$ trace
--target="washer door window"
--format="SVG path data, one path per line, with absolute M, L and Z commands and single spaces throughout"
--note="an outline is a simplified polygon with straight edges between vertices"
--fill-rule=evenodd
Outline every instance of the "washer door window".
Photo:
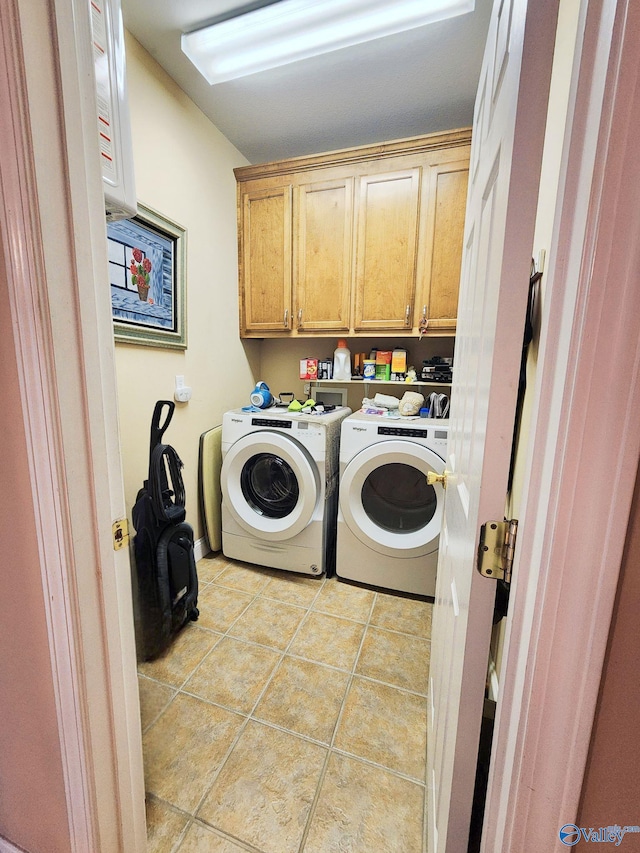
M 437 550 L 442 518 L 443 491 L 441 486 L 430 486 L 425 482 L 428 471 L 444 472 L 445 461 L 429 449 L 407 440 L 378 442 L 364 449 L 351 460 L 343 473 L 340 491 L 340 507 L 344 520 L 358 539 L 377 552 L 391 556 L 409 557 L 422 556 Z
M 221 471 L 221 484 L 223 499 L 233 517 L 248 533 L 275 541 L 285 540 L 300 533 L 311 520 L 320 494 L 320 488 L 316 465 L 303 447 L 287 436 L 265 430 L 245 435 L 232 445 L 226 454 Z
M 240 477 L 241 490 L 246 501 L 256 513 L 275 519 L 284 518 L 292 513 L 299 499 L 299 484 L 295 472 L 289 463 L 276 454 L 263 452 L 253 456 L 244 464 Z

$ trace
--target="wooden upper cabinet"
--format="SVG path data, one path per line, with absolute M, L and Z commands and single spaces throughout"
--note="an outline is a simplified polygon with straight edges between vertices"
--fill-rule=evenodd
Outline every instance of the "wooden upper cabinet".
M 420 168 L 360 177 L 357 198 L 358 231 L 355 280 L 356 300 L 354 327 L 355 331 L 376 330 L 410 330 L 413 324 L 418 232 L 418 210 L 420 191 Z
M 350 294 L 352 255 L 353 179 L 347 178 L 334 181 L 303 183 L 297 188 L 294 220 L 295 246 L 294 266 L 295 322 L 298 331 L 348 331 L 350 327 Z
M 426 251 L 425 264 L 427 270 L 426 283 L 422 295 L 418 325 L 432 331 L 455 329 L 462 257 L 468 176 L 468 161 L 459 161 L 430 168 L 429 184 L 428 211 L 426 219 L 427 235 L 424 243 Z
M 282 186 L 271 189 L 249 191 L 242 194 L 241 243 L 241 299 L 243 303 L 241 327 L 248 331 L 288 331 L 292 324 L 292 260 L 291 256 L 292 222 L 292 186 Z
M 415 335 L 425 326 L 427 334 L 448 335 L 455 331 L 464 224 L 471 130 L 464 129 L 252 166 L 237 167 L 241 332 L 244 337 Z

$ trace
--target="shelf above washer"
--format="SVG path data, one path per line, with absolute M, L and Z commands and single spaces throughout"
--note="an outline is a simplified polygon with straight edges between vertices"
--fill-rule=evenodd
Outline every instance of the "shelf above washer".
M 416 386 L 423 386 L 451 388 L 451 383 L 439 382 L 434 382 L 419 380 L 409 383 L 403 381 L 391 380 L 367 379 L 352 379 L 348 380 L 326 379 L 315 379 L 306 381 L 311 385 L 324 384 L 329 384 L 342 385 L 349 384 L 356 385 L 360 384 L 365 385 L 382 385 L 398 387 L 403 387 L 408 390 Z

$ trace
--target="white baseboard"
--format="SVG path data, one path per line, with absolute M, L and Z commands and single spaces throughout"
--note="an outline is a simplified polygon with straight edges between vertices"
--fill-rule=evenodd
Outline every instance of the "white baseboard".
M 210 549 L 208 541 L 206 537 L 203 537 L 194 541 L 194 554 L 196 562 L 197 562 L 204 557 L 209 553 L 210 553 Z M 0 853 L 2 853 L 1 847 L 0 849 Z
M 0 836 L 0 853 L 25 853 L 22 849 L 15 846 L 5 839 Z

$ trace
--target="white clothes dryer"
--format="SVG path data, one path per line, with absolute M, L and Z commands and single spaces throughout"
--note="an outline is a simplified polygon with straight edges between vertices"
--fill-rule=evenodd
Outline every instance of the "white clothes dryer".
M 257 413 L 239 409 L 228 412 L 223 416 L 221 485 L 222 497 L 222 549 L 225 556 L 260 565 L 318 576 L 334 572 L 337 505 L 340 425 L 351 410 L 345 407 L 326 414 L 296 414 L 283 409 L 272 409 Z
M 442 523 L 444 493 L 441 485 L 429 486 L 425 479 L 429 472 L 444 473 L 449 421 L 425 419 L 404 421 L 356 413 L 344 420 L 341 431 L 339 505 L 337 527 L 337 555 L 336 572 L 339 577 L 383 588 L 433 597 L 435 592 L 439 537 Z

